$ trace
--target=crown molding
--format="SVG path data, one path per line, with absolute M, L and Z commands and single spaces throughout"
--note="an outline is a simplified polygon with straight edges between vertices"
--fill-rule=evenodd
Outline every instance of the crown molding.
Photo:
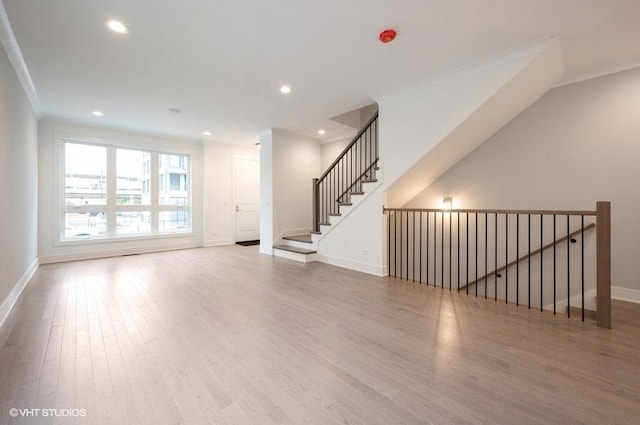
M 0 1 L 0 39 L 10 61 L 37 118 L 41 118 L 40 102 L 34 85 L 11 26 L 3 4 Z

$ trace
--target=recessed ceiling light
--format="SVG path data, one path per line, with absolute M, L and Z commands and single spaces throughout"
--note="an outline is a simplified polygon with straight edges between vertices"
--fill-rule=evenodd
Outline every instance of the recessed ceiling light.
M 285 85 L 280 88 L 280 92 L 284 94 L 289 94 L 291 92 L 291 88 L 288 86 Z
M 169 112 L 175 113 L 178 114 L 176 113 L 181 113 L 182 111 L 180 109 L 176 108 L 171 108 L 170 107 Z
M 210 136 L 211 134 L 211 132 L 209 131 L 204 131 L 203 134 L 205 136 Z
M 128 33 L 128 29 L 126 25 L 124 25 L 121 21 L 117 20 L 108 20 L 106 24 L 108 28 L 115 32 L 119 34 L 124 34 Z
M 318 130 L 318 134 L 320 135 L 324 135 L 325 134 L 325 130 L 321 129 L 322 130 Z
M 91 113 L 95 116 L 101 117 L 105 114 L 101 111 L 96 110 Z

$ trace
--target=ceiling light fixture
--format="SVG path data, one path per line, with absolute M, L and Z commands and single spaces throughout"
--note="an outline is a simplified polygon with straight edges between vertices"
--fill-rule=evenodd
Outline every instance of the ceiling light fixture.
M 211 134 L 211 132 L 209 131 L 204 131 L 203 134 L 205 136 L 210 136 Z
M 105 115 L 104 114 L 102 111 L 95 110 L 97 111 L 93 111 L 92 114 L 95 116 L 101 117 Z
M 284 94 L 289 94 L 291 92 L 291 88 L 288 86 L 285 85 L 280 88 L 280 92 Z
M 318 134 L 321 135 L 325 135 L 325 130 L 321 129 L 322 130 L 318 130 Z
M 119 34 L 124 34 L 128 33 L 128 29 L 126 25 L 124 25 L 121 21 L 117 20 L 108 20 L 106 24 L 109 29 Z
M 384 44 L 392 42 L 396 38 L 397 34 L 397 32 L 393 29 L 384 29 L 379 35 L 379 40 Z

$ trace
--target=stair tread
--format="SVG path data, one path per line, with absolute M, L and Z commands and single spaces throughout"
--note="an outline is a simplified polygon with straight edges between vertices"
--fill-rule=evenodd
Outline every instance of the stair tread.
M 332 216 L 341 216 L 341 214 L 339 213 L 330 213 L 327 215 Z
M 365 183 L 373 183 L 379 181 L 376 179 L 366 179 L 368 180 L 363 180 L 360 182 Z
M 311 234 L 312 233 L 306 233 L 308 234 L 304 234 L 285 236 L 283 238 L 284 240 L 288 240 L 306 243 L 312 243 Z
M 365 193 L 362 191 L 354 191 L 349 193 L 351 194 L 349 195 L 362 195 Z
M 339 205 L 342 206 L 349 206 L 354 205 L 350 202 L 340 202 Z
M 292 252 L 300 254 L 307 255 L 316 253 L 316 251 L 314 250 L 304 249 L 286 245 L 277 245 L 272 247 L 275 249 L 279 249 L 280 250 Z

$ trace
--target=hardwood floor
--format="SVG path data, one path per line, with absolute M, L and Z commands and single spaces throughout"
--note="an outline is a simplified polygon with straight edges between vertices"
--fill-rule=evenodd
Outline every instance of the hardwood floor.
M 584 323 L 407 282 L 374 277 L 318 263 L 301 264 L 284 259 L 259 255 L 256 247 L 227 246 L 40 266 L 0 333 L 0 424 L 15 423 L 55 424 L 363 424 L 638 424 L 640 415 L 640 306 L 617 302 L 613 308 L 613 330 L 598 329 L 593 322 Z M 80 409 L 77 417 L 11 416 L 9 409 Z

